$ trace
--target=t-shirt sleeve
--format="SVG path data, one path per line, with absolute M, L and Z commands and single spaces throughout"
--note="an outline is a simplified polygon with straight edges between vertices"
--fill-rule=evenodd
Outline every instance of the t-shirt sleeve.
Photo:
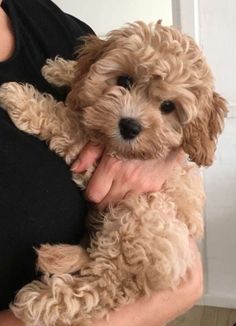
M 84 22 L 73 16 L 69 14 L 65 14 L 71 27 L 73 34 L 74 32 L 75 37 L 78 37 L 81 33 L 81 28 L 84 32 L 84 34 L 95 34 L 91 27 Z

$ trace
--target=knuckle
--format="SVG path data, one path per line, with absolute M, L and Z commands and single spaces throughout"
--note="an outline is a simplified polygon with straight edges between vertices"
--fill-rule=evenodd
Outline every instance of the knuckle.
M 90 155 L 95 156 L 95 157 L 100 156 L 103 151 L 103 147 L 100 145 L 95 145 L 91 143 L 90 142 L 87 146 L 87 150 Z
M 123 182 L 130 185 L 131 187 L 139 185 L 140 182 L 141 184 L 140 176 L 138 170 L 131 167 L 124 170 L 123 178 Z
M 98 191 L 94 191 L 93 189 L 91 190 L 86 191 L 86 196 L 87 200 L 88 200 L 96 204 L 100 203 L 102 198 L 100 197 L 102 196 L 100 196 Z
M 127 184 L 131 185 L 129 184 L 133 183 L 133 179 L 132 175 L 131 175 L 126 171 L 125 171 L 122 177 L 122 182 L 123 184 Z
M 120 171 L 121 167 L 121 161 L 118 160 L 114 158 L 109 158 L 108 161 L 108 169 L 113 173 L 118 173 Z

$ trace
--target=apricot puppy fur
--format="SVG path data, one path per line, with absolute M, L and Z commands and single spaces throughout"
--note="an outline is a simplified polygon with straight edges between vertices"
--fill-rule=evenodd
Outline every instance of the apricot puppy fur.
M 202 213 L 205 195 L 197 166 L 208 166 L 212 164 L 218 135 L 222 131 L 226 107 L 225 100 L 215 92 L 212 74 L 201 51 L 192 39 L 174 28 L 163 26 L 159 23 L 147 25 L 141 21 L 112 32 L 103 40 L 93 36 L 87 37 L 76 61 L 66 61 L 61 58 L 49 60 L 43 70 L 46 80 L 58 86 L 67 85 L 71 89 L 65 103 L 57 102 L 51 95 L 39 93 L 33 86 L 10 83 L 2 85 L 0 92 L 0 103 L 7 111 L 17 127 L 46 141 L 51 149 L 71 164 L 88 141 L 104 145 L 108 155 L 113 155 L 121 159 L 165 159 L 170 152 L 181 147 L 193 162 L 177 167 L 159 192 L 140 195 L 132 194 L 115 205 L 110 205 L 105 211 L 91 210 L 88 218 L 93 227 L 89 248 L 65 245 L 43 245 L 39 251 L 38 267 L 44 272 L 43 278 L 27 285 L 21 289 L 11 307 L 15 314 L 29 326 L 89 325 L 90 319 L 107 317 L 109 312 L 152 292 L 177 286 L 192 262 L 189 240 L 190 235 L 199 240 L 203 234 L 203 224 Z M 79 186 L 85 187 L 92 173 L 92 169 L 84 174 L 72 176 Z

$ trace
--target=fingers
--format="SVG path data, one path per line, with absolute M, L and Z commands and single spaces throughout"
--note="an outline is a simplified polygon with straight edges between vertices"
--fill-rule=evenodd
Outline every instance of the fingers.
M 103 153 L 104 148 L 100 145 L 96 145 L 89 142 L 82 150 L 80 154 L 78 159 L 74 162 L 71 168 L 72 171 L 78 173 L 80 173 L 86 170 L 97 162 L 101 157 Z
M 107 156 L 109 155 L 104 155 L 101 160 L 92 177 L 89 183 L 85 192 L 85 195 L 87 199 L 97 204 L 99 204 L 107 195 L 109 193 L 116 175 L 117 175 L 118 172 L 122 163 L 122 162 L 114 158 Z
M 89 183 L 85 193 L 86 197 L 91 201 L 97 204 L 100 209 L 104 209 L 106 207 L 111 203 L 115 203 L 124 198 L 128 192 L 135 192 L 141 188 L 141 193 L 145 186 L 139 186 L 139 177 L 140 173 L 137 173 L 136 170 L 137 161 L 127 162 L 129 161 L 121 161 L 108 155 L 104 155 L 98 166 L 95 171 Z
M 114 181 L 112 184 L 110 189 L 106 196 L 103 199 L 98 205 L 99 209 L 103 210 L 104 209 L 110 204 L 115 203 L 124 198 L 126 198 L 125 197 L 129 191 L 128 185 L 127 184 L 121 185 L 120 182 Z
M 176 156 L 172 154 L 168 161 L 148 160 L 144 161 L 140 160 L 120 161 L 107 155 L 103 156 L 92 177 L 89 183 L 86 191 L 86 195 L 89 200 L 95 202 L 102 209 L 110 203 L 115 203 L 124 198 L 128 192 L 137 193 L 144 193 L 148 192 L 159 191 L 171 172 L 172 171 Z
M 166 159 L 162 161 L 153 159 L 151 160 L 137 160 L 121 161 L 104 153 L 102 147 L 88 143 L 80 154 L 79 161 L 77 161 L 73 164 L 72 169 L 75 172 L 82 172 L 87 169 L 98 160 L 100 160 L 98 165 L 88 184 L 85 194 L 87 199 L 99 205 L 99 208 L 103 209 L 110 203 L 115 203 L 122 199 L 130 192 L 139 194 L 142 193 L 159 191 L 172 172 L 173 168 L 178 163 L 179 155 L 182 160 L 183 154 L 180 149 L 171 152 Z

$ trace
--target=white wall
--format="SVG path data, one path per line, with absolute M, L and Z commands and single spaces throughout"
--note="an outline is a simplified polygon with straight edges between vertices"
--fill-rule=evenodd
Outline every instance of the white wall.
M 92 27 L 96 34 L 100 35 L 104 35 L 109 31 L 113 29 L 118 28 L 128 22 L 132 22 L 138 20 L 142 20 L 148 22 L 154 22 L 159 19 L 163 19 L 163 23 L 167 25 L 172 24 L 172 17 L 171 0 L 98 0 L 53 0 L 56 4 L 66 12 L 72 14 L 87 23 Z
M 209 304 L 236 308 L 236 114 L 236 84 L 235 80 L 236 70 L 236 41 L 233 40 L 236 35 L 236 0 L 199 0 L 199 34 L 200 44 L 213 70 L 215 77 L 217 90 L 226 97 L 229 103 L 230 110 L 230 114 L 226 121 L 226 128 L 220 140 L 216 157 L 216 161 L 212 168 L 205 172 L 205 182 L 207 194 L 206 219 L 206 229 L 207 233 L 206 242 L 206 251 L 208 278 L 208 284 L 205 302 Z
M 219 144 L 214 165 L 210 168 L 204 171 L 204 177 L 207 196 L 207 202 L 205 211 L 206 229 L 206 233 L 205 242 L 203 246 L 205 257 L 205 264 L 206 292 L 203 303 L 210 305 L 229 307 L 236 308 L 236 84 L 235 80 L 236 70 L 236 42 L 234 39 L 236 35 L 236 0 L 173 0 L 180 14 L 175 21 L 181 25 L 184 31 L 191 34 L 196 37 L 213 71 L 216 82 L 216 88 L 218 92 L 225 96 L 229 103 L 230 112 L 226 121 L 226 126 L 223 134 L 220 138 Z
M 236 36 L 236 0 L 199 0 L 200 26 L 200 34 L 201 44 L 211 64 L 212 68 L 215 73 L 217 87 L 226 97 L 230 103 L 236 103 L 236 85 L 235 81 L 236 67 L 236 42 L 234 39 Z
M 213 166 L 204 173 L 207 195 L 206 218 L 206 255 L 207 285 L 204 303 L 210 305 L 222 306 L 230 308 L 236 308 L 236 118 L 227 118 L 224 133 L 220 139 L 216 156 L 216 160 Z

